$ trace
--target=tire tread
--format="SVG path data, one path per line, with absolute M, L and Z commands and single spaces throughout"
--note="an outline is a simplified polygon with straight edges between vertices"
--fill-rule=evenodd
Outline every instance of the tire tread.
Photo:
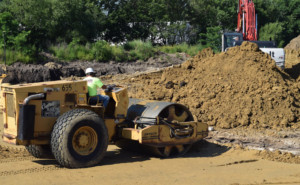
M 99 118 L 99 115 L 98 115 L 94 112 L 90 110 L 84 109 L 74 109 L 65 113 L 57 119 L 56 123 L 54 126 L 53 131 L 51 135 L 51 144 L 52 152 L 56 159 L 61 165 L 66 167 L 73 168 L 87 167 L 86 165 L 82 164 L 80 165 L 74 161 L 65 156 L 65 147 L 66 147 L 63 143 L 64 138 L 65 138 L 64 134 L 69 127 L 72 126 L 71 123 L 72 120 L 84 117 L 89 118 Z M 105 150 L 106 151 L 108 143 L 108 136 L 106 127 L 104 123 L 104 121 L 102 126 L 102 128 L 103 126 L 106 133 L 104 144 Z M 96 158 L 101 160 L 104 155 L 105 152 L 101 154 L 103 155 Z

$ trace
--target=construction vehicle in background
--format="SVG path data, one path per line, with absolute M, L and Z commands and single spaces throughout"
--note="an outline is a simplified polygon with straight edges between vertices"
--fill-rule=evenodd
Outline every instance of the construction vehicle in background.
M 243 41 L 247 41 L 252 42 L 257 44 L 261 51 L 267 53 L 271 56 L 273 60 L 275 60 L 276 65 L 282 69 L 284 69 L 285 63 L 285 53 L 283 48 L 277 48 L 275 41 L 258 41 L 257 26 L 257 15 L 255 12 L 255 8 L 253 0 L 238 0 L 238 12 L 237 27 L 236 32 L 226 33 L 222 33 L 222 52 L 226 51 L 228 48 L 241 45 Z
M 105 110 L 100 102 L 90 106 L 88 94 L 87 82 L 82 80 L 76 81 L 70 81 L 63 80 L 57 81 L 12 85 L 5 83 L 1 84 L 1 95 L 0 104 L 3 111 L 3 119 L 4 127 L 3 140 L 8 143 L 26 146 L 27 150 L 35 157 L 54 156 L 60 165 L 70 168 L 77 168 L 93 166 L 99 163 L 105 154 L 108 144 L 115 144 L 121 147 L 126 147 L 133 143 L 143 147 L 152 151 L 157 155 L 163 157 L 182 155 L 189 149 L 192 144 L 202 139 L 208 135 L 208 126 L 207 124 L 196 121 L 190 111 L 184 106 L 180 104 L 168 102 L 150 101 L 138 99 L 129 99 L 126 88 L 119 86 L 108 86 L 107 90 L 102 90 L 101 94 L 110 96 L 110 102 Z

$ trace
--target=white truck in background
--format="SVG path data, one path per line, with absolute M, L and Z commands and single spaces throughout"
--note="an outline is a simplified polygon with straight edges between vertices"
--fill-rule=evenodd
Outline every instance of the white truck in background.
M 282 69 L 285 69 L 285 52 L 283 48 L 260 48 L 260 50 L 264 52 L 269 54 L 274 61 L 275 61 L 276 65 Z

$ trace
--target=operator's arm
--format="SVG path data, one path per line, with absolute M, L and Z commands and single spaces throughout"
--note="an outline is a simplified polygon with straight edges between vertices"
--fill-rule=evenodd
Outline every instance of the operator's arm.
M 99 88 L 104 88 L 105 90 L 106 87 L 98 77 L 95 81 L 96 86 Z

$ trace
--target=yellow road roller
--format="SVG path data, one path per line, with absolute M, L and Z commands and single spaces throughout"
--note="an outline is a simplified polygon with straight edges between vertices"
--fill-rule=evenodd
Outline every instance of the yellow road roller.
M 207 124 L 196 121 L 191 113 L 185 106 L 176 103 L 156 101 L 150 101 L 138 99 L 129 99 L 126 87 L 112 85 L 105 90 L 101 90 L 101 94 L 110 96 L 109 104 L 105 110 L 101 102 L 90 103 L 88 93 L 87 82 L 82 80 L 76 81 L 61 80 L 57 81 L 22 84 L 13 85 L 5 83 L 1 83 L 1 90 L 0 107 L 3 112 L 3 120 L 4 128 L 3 139 L 5 142 L 17 145 L 24 145 L 29 152 L 34 156 L 38 158 L 42 158 L 50 155 L 54 157 L 58 162 L 62 166 L 70 168 L 79 168 L 93 166 L 100 163 L 107 149 L 108 144 L 115 144 L 123 149 L 129 146 L 141 146 L 150 150 L 156 155 L 163 157 L 182 155 L 189 149 L 192 144 L 202 139 L 208 135 L 208 128 Z

